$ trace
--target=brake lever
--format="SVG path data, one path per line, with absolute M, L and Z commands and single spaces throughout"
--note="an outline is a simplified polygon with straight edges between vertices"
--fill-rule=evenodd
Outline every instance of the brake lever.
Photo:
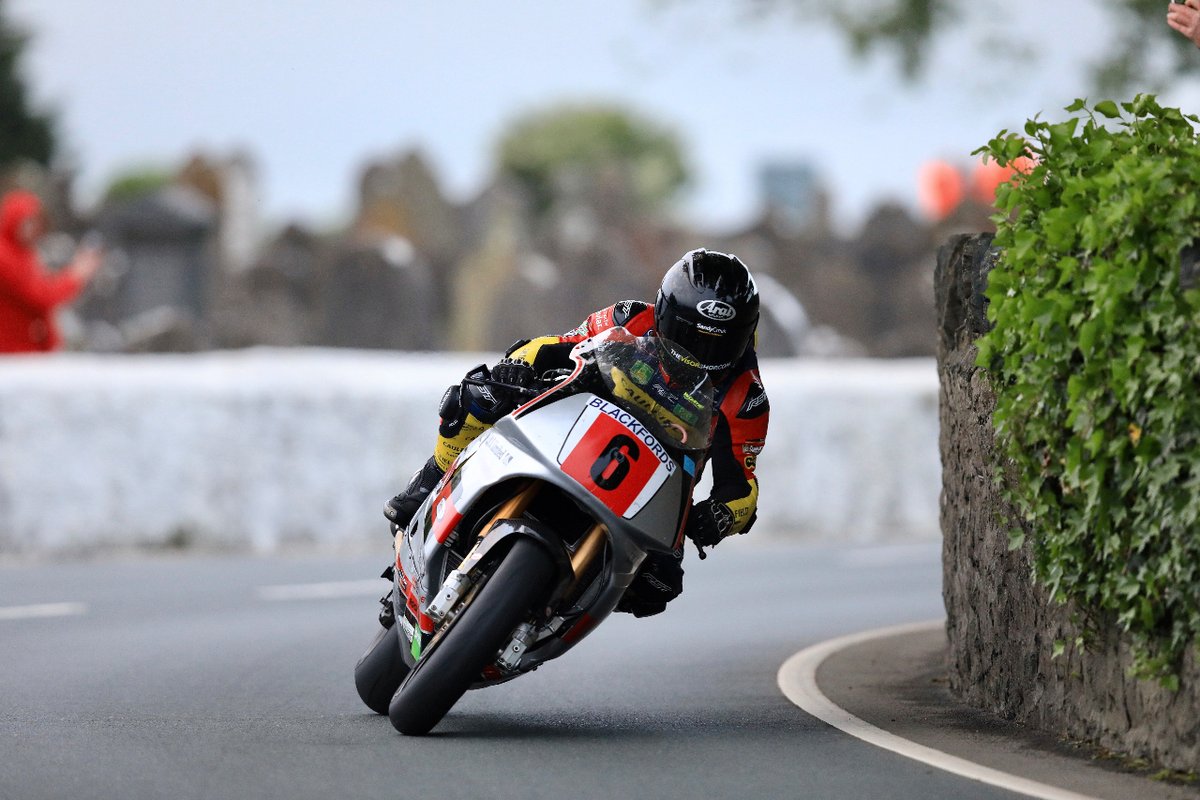
M 514 393 L 528 398 L 532 398 L 541 394 L 543 390 L 539 388 L 530 386 L 530 387 L 493 382 L 491 385 Z

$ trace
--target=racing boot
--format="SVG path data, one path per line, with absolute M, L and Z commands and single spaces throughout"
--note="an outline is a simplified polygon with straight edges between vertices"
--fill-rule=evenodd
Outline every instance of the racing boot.
M 630 613 L 638 618 L 655 615 L 666 610 L 667 604 L 682 593 L 684 571 L 681 565 L 683 554 L 682 548 L 671 554 L 649 552 L 630 585 L 616 607 L 617 612 Z
M 435 458 L 431 457 L 422 468 L 415 472 L 406 488 L 387 503 L 384 510 L 384 515 L 392 524 L 393 537 L 397 531 L 407 527 L 418 509 L 445 472 L 438 467 Z

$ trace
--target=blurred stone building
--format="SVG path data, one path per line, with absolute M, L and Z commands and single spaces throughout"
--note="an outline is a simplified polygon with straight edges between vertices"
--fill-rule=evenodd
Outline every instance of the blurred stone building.
M 829 226 L 829 193 L 804 162 L 767 164 L 760 174 L 761 207 L 757 219 L 741 230 L 716 234 L 689 228 L 659 210 L 639 208 L 629 176 L 619 171 L 560 175 L 551 204 L 535 209 L 520 187 L 501 178 L 464 204 L 449 200 L 424 156 L 407 152 L 366 165 L 359 176 L 357 206 L 345 227 L 320 233 L 292 224 L 263 240 L 258 219 L 253 163 L 244 154 L 222 159 L 199 155 L 189 158 L 167 184 L 134 198 L 104 204 L 92 217 L 75 220 L 75 231 L 90 225 L 102 231 L 109 245 L 106 269 L 76 310 L 81 321 L 78 347 L 106 350 L 186 350 L 264 345 L 499 351 L 520 337 L 569 331 L 595 310 L 624 299 L 652 300 L 662 273 L 683 253 L 699 245 L 738 253 L 758 276 L 763 299 L 760 350 L 766 356 L 926 356 L 934 353 L 932 275 L 936 245 L 953 231 L 989 229 L 986 207 L 970 207 L 934 225 L 923 222 L 898 205 L 880 204 L 854 236 L 840 235 Z
M 140 350 L 195 350 L 212 346 L 211 320 L 219 291 L 218 214 L 216 205 L 206 196 L 186 185 L 173 184 L 143 196 L 105 206 L 93 221 L 107 246 L 105 270 L 97 277 L 77 311 L 93 327 L 92 341 L 101 349 Z
M 324 320 L 318 312 L 321 302 L 321 286 L 320 265 L 325 262 L 325 243 L 316 235 L 299 226 L 290 225 L 281 232 L 245 270 L 227 276 L 222 283 L 222 296 L 214 315 L 219 347 L 318 345 L 324 340 Z

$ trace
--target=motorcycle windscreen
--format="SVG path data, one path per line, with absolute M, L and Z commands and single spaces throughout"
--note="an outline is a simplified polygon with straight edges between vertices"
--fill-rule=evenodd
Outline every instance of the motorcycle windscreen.
M 673 447 L 696 453 L 705 451 L 710 444 L 713 391 L 710 378 L 690 354 L 675 343 L 652 337 L 638 337 L 604 342 L 595 350 L 597 370 L 615 402 L 638 412 L 654 434 L 670 442 Z
M 558 455 L 558 461 L 564 472 L 586 489 L 617 515 L 629 519 L 638 514 L 651 500 L 677 468 L 673 459 L 663 446 L 636 416 L 616 405 L 599 398 L 592 398 L 573 426 Z

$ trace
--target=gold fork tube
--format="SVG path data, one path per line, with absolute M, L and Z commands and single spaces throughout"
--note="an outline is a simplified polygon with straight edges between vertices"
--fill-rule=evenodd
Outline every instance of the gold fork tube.
M 605 540 L 605 527 L 599 523 L 595 523 L 585 535 L 580 545 L 571 557 L 571 565 L 576 577 L 577 582 L 588 565 L 602 548 Z
M 536 496 L 541 485 L 541 482 L 531 482 L 503 504 L 489 522 L 482 530 L 482 535 L 486 535 L 497 521 L 504 519 L 512 519 L 520 517 L 529 507 Z

